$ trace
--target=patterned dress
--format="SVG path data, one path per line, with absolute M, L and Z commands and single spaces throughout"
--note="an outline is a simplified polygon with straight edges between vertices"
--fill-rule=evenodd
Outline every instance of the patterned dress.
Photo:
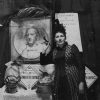
M 83 66 L 82 65 L 80 57 L 78 47 L 77 49 L 76 45 L 72 45 L 72 46 L 67 44 L 66 42 L 65 45 L 61 48 L 57 47 L 53 50 L 52 55 L 52 57 L 53 61 L 52 61 L 55 65 L 56 66 L 55 69 L 55 91 L 56 97 L 55 95 L 55 100 L 79 100 L 79 83 L 82 81 L 84 81 L 85 71 Z M 47 62 L 50 61 L 50 55 L 49 57 L 48 55 L 48 61 L 46 61 L 47 60 L 47 57 L 46 59 L 45 58 L 43 62 Z

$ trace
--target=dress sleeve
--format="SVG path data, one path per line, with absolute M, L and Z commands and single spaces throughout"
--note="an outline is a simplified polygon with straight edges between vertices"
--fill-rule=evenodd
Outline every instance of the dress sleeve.
M 79 75 L 80 73 L 79 77 L 80 75 L 80 81 L 84 82 L 85 80 L 85 67 L 83 63 L 82 58 L 80 54 L 79 50 L 75 44 L 71 46 L 73 47 L 72 48 L 75 56 L 76 61 L 78 65 Z
M 52 53 L 51 51 L 50 53 L 46 55 L 42 53 L 40 53 L 40 64 L 42 65 L 53 64 L 53 60 Z

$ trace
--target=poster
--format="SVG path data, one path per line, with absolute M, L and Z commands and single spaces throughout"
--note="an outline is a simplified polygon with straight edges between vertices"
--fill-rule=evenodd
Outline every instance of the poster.
M 70 45 L 75 44 L 81 52 L 82 50 L 82 46 L 80 32 L 79 22 L 78 18 L 78 14 L 76 13 L 56 13 L 55 16 L 56 19 L 59 19 L 60 23 L 63 24 L 66 30 L 66 35 L 67 39 L 66 40 Z

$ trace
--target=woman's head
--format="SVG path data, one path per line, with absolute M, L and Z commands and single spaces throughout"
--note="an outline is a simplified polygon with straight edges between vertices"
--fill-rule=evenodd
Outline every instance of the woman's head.
M 55 39 L 54 37 L 56 45 L 59 46 L 63 45 L 65 43 L 66 37 L 63 33 L 58 31 L 55 35 Z
M 58 23 L 58 24 L 55 25 L 55 29 L 56 27 L 55 31 L 54 40 L 57 46 L 61 46 L 65 43 L 66 39 L 66 33 L 65 29 L 63 25 Z

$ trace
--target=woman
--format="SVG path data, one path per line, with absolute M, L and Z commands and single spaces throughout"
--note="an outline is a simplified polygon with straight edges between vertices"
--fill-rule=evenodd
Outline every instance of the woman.
M 79 98 L 79 94 L 83 94 L 84 92 L 84 87 L 85 71 L 83 66 L 82 65 L 81 59 L 79 53 L 79 51 L 75 44 L 71 45 L 69 45 L 66 41 L 66 33 L 64 27 L 60 24 L 56 26 L 54 38 L 55 44 L 55 46 L 53 50 L 50 54 L 46 55 L 45 54 L 41 54 L 41 64 L 45 64 L 54 63 L 55 65 L 55 92 L 56 96 L 55 100 L 80 100 Z M 59 22 L 55 23 L 58 24 L 58 23 Z M 85 100 L 85 98 L 83 99 Z

